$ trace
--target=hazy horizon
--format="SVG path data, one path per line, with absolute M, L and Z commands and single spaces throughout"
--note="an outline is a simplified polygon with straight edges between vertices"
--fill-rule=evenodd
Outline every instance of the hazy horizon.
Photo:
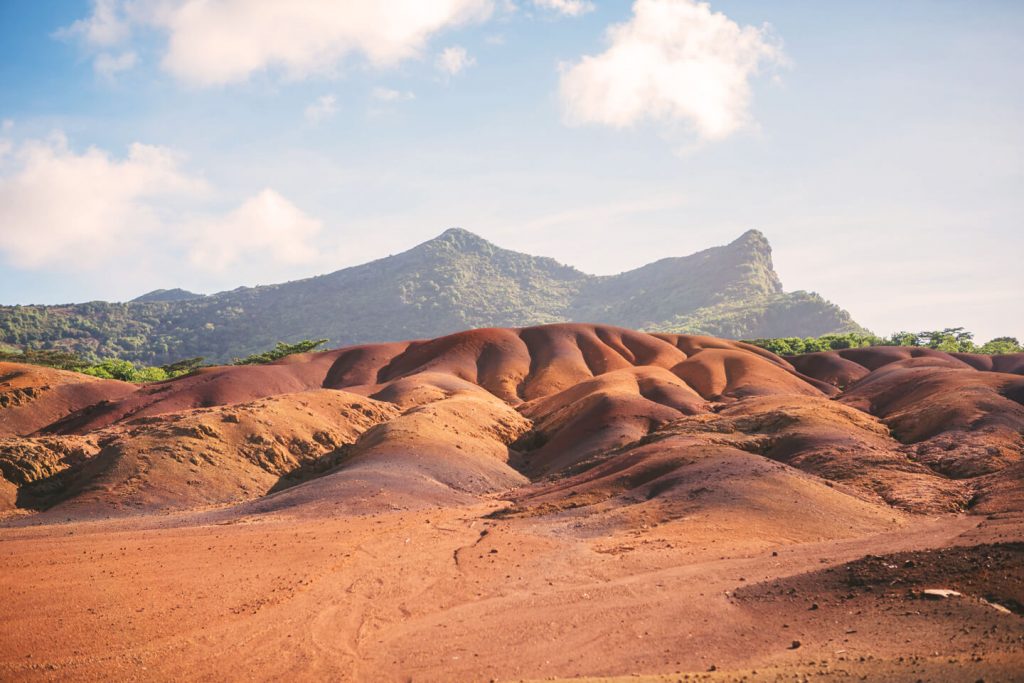
M 1024 333 L 1017 259 L 1023 247 L 1024 116 L 1024 7 L 1012 2 L 871 2 L 827 7 L 807 2 L 640 0 L 636 3 L 575 0 L 448 0 L 442 3 L 296 3 L 97 0 L 2 4 L 0 18 L 0 304 L 127 300 L 154 289 L 179 287 L 205 293 L 309 277 L 401 252 L 458 225 L 504 248 L 551 258 L 591 274 L 610 274 L 731 242 L 749 228 L 766 234 L 785 288 L 819 292 L 876 333 L 963 325 L 982 339 Z

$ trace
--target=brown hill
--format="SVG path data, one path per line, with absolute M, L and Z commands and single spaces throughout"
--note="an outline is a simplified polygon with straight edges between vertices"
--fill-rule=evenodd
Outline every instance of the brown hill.
M 1000 509 L 990 496 L 1008 497 L 999 474 L 1021 460 L 1024 376 L 994 369 L 1024 372 L 1016 357 L 955 356 L 925 349 L 877 347 L 782 359 L 751 345 L 705 337 L 641 333 L 607 326 L 565 324 L 532 328 L 475 330 L 431 340 L 361 346 L 291 357 L 270 365 L 208 368 L 188 377 L 139 387 L 44 369 L 10 365 L 5 372 L 5 434 L 2 456 L 6 480 L 20 489 L 14 500 L 22 507 L 103 510 L 179 508 L 259 497 L 321 474 L 338 481 L 355 476 L 405 478 L 419 491 L 422 478 L 457 493 L 499 492 L 535 480 L 526 499 L 550 498 L 548 478 L 570 475 L 605 481 L 603 471 L 618 472 L 608 484 L 616 492 L 629 478 L 609 461 L 655 458 L 666 469 L 665 453 L 714 447 L 730 449 L 735 462 L 781 462 L 825 480 L 846 484 L 841 494 L 910 511 L 962 509 L 970 503 Z M 401 498 L 399 485 L 392 481 L 391 494 Z
M 0 570 L 14 590 L 0 596 L 0 618 L 20 625 L 3 636 L 0 677 L 26 677 L 39 663 L 65 668 L 69 678 L 133 677 L 145 663 L 148 678 L 214 677 L 465 680 L 706 670 L 710 665 L 800 673 L 826 659 L 865 676 L 913 676 L 908 653 L 940 652 L 933 678 L 958 678 L 966 671 L 1004 672 L 1017 665 L 1024 623 L 1011 603 L 1007 617 L 978 599 L 1007 600 L 1024 576 L 1011 551 L 977 549 L 1024 537 L 1024 354 L 991 358 L 904 348 L 853 349 L 784 359 L 743 343 L 706 337 L 644 333 L 608 326 L 563 324 L 519 329 L 481 329 L 428 340 L 359 346 L 291 357 L 270 365 L 218 367 L 172 381 L 138 386 L 23 366 L 0 366 L 0 466 L 8 552 Z M 970 584 L 970 600 L 938 610 L 911 609 L 925 586 L 877 599 L 828 572 L 870 554 L 917 553 L 929 581 L 943 583 L 939 557 L 955 546 L 967 546 L 964 563 L 994 552 L 1002 573 Z M 845 594 L 866 616 L 849 619 L 855 631 L 878 623 L 877 636 L 837 632 Z M 948 639 L 973 619 L 987 626 L 967 646 Z M 846 663 L 844 641 L 888 659 Z M 142 604 L 122 594 L 127 576 L 146 593 Z M 970 653 L 983 652 L 991 668 L 971 668 Z M 246 643 L 246 657 L 217 657 Z M 821 610 L 792 597 L 806 593 Z M 968 585 L 959 564 L 954 585 Z

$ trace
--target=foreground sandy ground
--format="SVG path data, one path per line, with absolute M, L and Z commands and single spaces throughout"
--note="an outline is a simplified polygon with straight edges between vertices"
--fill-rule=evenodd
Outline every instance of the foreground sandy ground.
M 968 544 L 1021 541 L 1019 521 L 950 516 L 906 520 L 892 532 L 843 540 L 795 544 L 769 537 L 756 544 L 700 536 L 686 520 L 592 539 L 555 524 L 488 518 L 494 504 L 337 518 L 279 515 L 239 518 L 219 512 L 0 530 L 0 675 L 4 680 L 189 679 L 468 681 L 593 677 L 641 674 L 653 680 L 787 680 L 804 676 L 882 680 L 1019 680 L 1024 674 L 1024 618 L 992 607 L 971 594 L 934 602 L 912 597 L 907 588 L 840 594 L 818 579 L 861 557 Z M 742 595 L 801 574 L 806 578 L 793 594 L 773 604 Z

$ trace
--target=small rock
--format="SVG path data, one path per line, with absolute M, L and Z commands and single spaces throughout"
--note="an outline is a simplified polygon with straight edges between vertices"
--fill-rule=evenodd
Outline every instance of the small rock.
M 939 600 L 946 599 L 952 597 L 961 597 L 961 593 L 950 589 L 926 589 L 921 593 L 926 599 Z
M 982 599 L 982 602 L 987 605 L 1002 613 L 1007 614 L 1012 614 L 1012 611 L 1000 604 L 987 601 L 987 600 Z
M 797 649 L 801 647 L 801 641 L 797 640 L 793 640 L 790 646 L 789 645 L 789 649 L 793 650 Z

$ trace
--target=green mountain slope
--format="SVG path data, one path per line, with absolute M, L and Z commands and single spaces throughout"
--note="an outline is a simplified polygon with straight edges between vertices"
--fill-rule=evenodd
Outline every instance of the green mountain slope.
M 178 290 L 154 292 L 127 303 L 93 302 L 73 305 L 0 307 L 0 343 L 22 347 L 68 349 L 90 357 L 117 357 L 154 365 L 197 355 L 218 362 L 260 351 L 278 342 L 327 337 L 333 346 L 434 336 L 473 327 L 534 325 L 568 320 L 615 324 L 639 329 L 699 333 L 730 337 L 810 336 L 861 329 L 845 311 L 811 293 L 785 293 L 772 267 L 770 245 L 761 233 L 751 230 L 732 243 L 684 257 L 665 259 L 615 276 L 592 276 L 552 260 L 502 249 L 465 230 L 453 229 L 406 252 L 325 275 L 276 285 L 246 288 L 204 296 Z

